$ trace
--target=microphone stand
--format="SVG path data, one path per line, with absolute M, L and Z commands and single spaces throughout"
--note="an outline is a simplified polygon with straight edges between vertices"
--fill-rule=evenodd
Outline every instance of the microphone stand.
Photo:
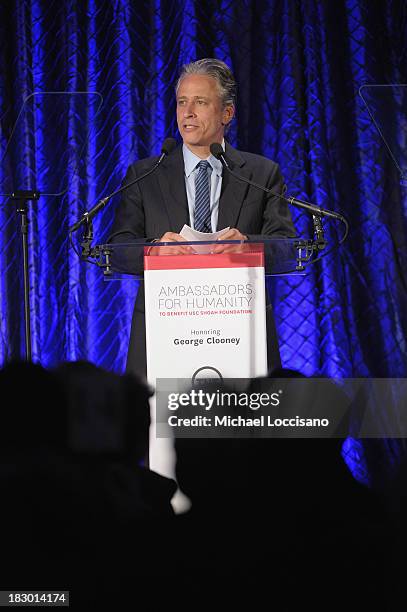
M 39 192 L 35 190 L 17 190 L 10 194 L 10 199 L 16 202 L 16 209 L 21 218 L 21 230 L 23 257 L 23 273 L 24 295 L 24 311 L 25 333 L 25 356 L 27 362 L 32 362 L 31 331 L 30 306 L 29 264 L 28 222 L 28 202 L 38 200 L 40 196 Z
M 90 257 L 98 257 L 98 247 L 92 247 L 92 242 L 94 235 L 92 218 L 86 218 L 84 222 L 85 230 L 84 228 L 83 236 L 81 242 L 81 259 L 87 259 Z
M 114 192 L 98 201 L 90 210 L 85 212 L 78 221 L 69 228 L 69 234 L 71 243 L 73 246 L 72 234 L 84 224 L 85 228 L 81 243 L 82 250 L 80 256 L 84 260 L 88 260 L 89 257 L 98 258 L 100 254 L 100 250 L 98 246 L 92 248 L 92 241 L 94 236 L 92 219 L 99 211 L 103 209 L 110 200 L 116 195 L 122 192 L 129 187 L 137 183 L 151 174 L 157 169 L 167 155 L 173 151 L 176 145 L 175 139 L 171 138 L 167 138 L 163 144 L 161 153 L 158 159 L 150 170 L 114 191 Z M 108 260 L 110 252 L 104 252 Z
M 308 202 L 292 197 L 287 197 L 246 178 L 241 176 L 232 170 L 225 156 L 225 152 L 219 143 L 213 143 L 210 147 L 211 154 L 216 158 L 220 160 L 222 164 L 232 176 L 239 180 L 255 187 L 267 193 L 283 199 L 291 205 L 304 210 L 312 215 L 314 230 L 314 240 L 310 241 L 299 241 L 298 245 L 299 253 L 297 270 L 303 270 L 302 262 L 310 260 L 309 259 L 314 251 L 320 252 L 329 244 L 325 238 L 322 217 L 326 217 L 341 221 L 345 226 L 345 232 L 339 243 L 342 244 L 345 240 L 348 234 L 349 226 L 347 219 L 341 214 L 322 208 Z M 306 257 L 303 259 L 301 251 L 305 249 Z
M 313 223 L 314 227 L 315 245 L 317 251 L 321 251 L 326 247 L 328 243 L 326 239 L 325 240 L 324 230 L 322 222 L 322 215 L 312 214 Z

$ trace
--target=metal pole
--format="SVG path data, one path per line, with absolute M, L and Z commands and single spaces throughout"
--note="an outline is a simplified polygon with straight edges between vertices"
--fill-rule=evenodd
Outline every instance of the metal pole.
M 21 230 L 23 254 L 23 273 L 24 295 L 24 312 L 25 334 L 25 357 L 26 361 L 32 361 L 31 332 L 30 303 L 29 268 L 28 226 L 27 205 L 28 201 L 33 200 L 38 200 L 40 195 L 39 192 L 32 190 L 22 190 L 11 193 L 11 199 L 17 202 L 17 212 L 21 217 Z
M 32 361 L 31 336 L 30 302 L 29 268 L 28 249 L 28 229 L 27 206 L 27 201 L 22 199 L 17 207 L 17 211 L 21 216 L 21 230 L 23 254 L 23 271 L 24 293 L 24 307 L 25 329 L 25 357 L 26 361 Z

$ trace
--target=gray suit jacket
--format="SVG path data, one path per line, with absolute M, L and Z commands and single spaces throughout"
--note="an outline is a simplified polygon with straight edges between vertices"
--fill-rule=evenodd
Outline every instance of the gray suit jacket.
M 181 145 L 162 161 L 157 171 L 123 192 L 123 197 L 117 209 L 111 236 L 113 241 L 128 242 L 136 240 L 151 240 L 159 238 L 167 231 L 179 233 L 183 225 L 190 223 L 184 173 L 184 163 Z M 219 205 L 218 228 L 230 226 L 238 229 L 251 239 L 271 237 L 295 237 L 295 230 L 287 204 L 284 200 L 246 184 L 224 171 Z M 283 192 L 284 184 L 278 164 L 264 157 L 246 152 L 238 151 L 226 143 L 225 154 L 233 170 L 244 177 L 279 193 Z M 144 290 L 142 286 L 137 297 L 133 318 L 127 363 L 127 370 L 145 376 L 146 370 L 144 317 Z M 267 306 L 268 362 L 271 369 L 281 366 L 277 340 L 271 306 Z M 157 157 L 141 160 L 131 165 L 122 184 L 128 183 L 152 168 Z

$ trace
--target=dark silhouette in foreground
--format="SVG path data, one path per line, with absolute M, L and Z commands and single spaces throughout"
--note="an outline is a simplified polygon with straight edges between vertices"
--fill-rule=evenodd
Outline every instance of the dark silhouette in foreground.
M 250 609 L 259 609 L 266 597 L 271 607 L 280 610 L 297 610 L 299 605 L 328 610 L 350 602 L 365 609 L 396 610 L 392 605 L 397 595 L 393 534 L 378 496 L 354 480 L 341 456 L 342 438 L 312 439 L 203 439 L 176 439 L 178 484 L 193 502 L 191 511 L 175 518 L 170 503 L 177 485 L 143 466 L 148 442 L 150 390 L 136 378 L 108 373 L 88 363 L 70 363 L 51 372 L 32 364 L 10 364 L 0 371 L 1 412 L 0 519 L 2 550 L 1 579 L 3 589 L 71 590 L 71 607 L 81 609 L 122 609 L 130 605 L 155 610 L 159 602 L 177 600 L 180 606 L 197 602 L 249 603 Z M 405 509 L 405 470 L 388 495 L 394 502 L 394 513 L 401 519 L 399 508 Z M 269 383 L 261 379 L 252 381 L 251 389 L 255 392 Z
M 343 438 L 339 438 L 177 439 L 177 479 L 181 488 L 192 501 L 192 510 L 177 519 L 184 546 L 185 572 L 191 565 L 195 571 L 189 573 L 197 589 L 200 575 L 210 566 L 212 578 L 220 585 L 224 599 L 250 597 L 252 605 L 261 604 L 265 597 L 272 601 L 283 600 L 281 609 L 294 610 L 306 602 L 318 609 L 331 609 L 352 602 L 370 609 L 391 610 L 397 595 L 397 562 L 394 557 L 393 534 L 383 503 L 377 494 L 354 480 L 341 455 Z M 270 379 L 252 380 L 249 391 L 264 391 Z M 276 378 L 300 378 L 299 373 L 283 370 L 276 373 Z M 328 408 L 338 390 L 331 388 L 326 399 Z M 313 409 L 317 411 L 322 407 L 314 404 Z M 291 397 L 298 402 L 305 398 Z
M 3 402 L 1 433 L 1 457 L 0 480 L 2 495 L 0 518 L 2 549 L 1 583 L 5 589 L 58 589 L 71 591 L 71 603 L 97 609 L 104 603 L 124 602 L 137 581 L 143 586 L 143 576 L 152 576 L 151 567 L 166 563 L 165 556 L 167 549 L 160 544 L 159 533 L 173 517 L 170 500 L 176 489 L 175 483 L 150 471 L 141 465 L 145 457 L 150 419 L 148 399 L 151 391 L 136 378 L 112 374 L 87 363 L 65 364 L 52 373 L 36 365 L 19 363 L 6 366 L 0 373 L 0 393 L 10 399 L 8 406 Z

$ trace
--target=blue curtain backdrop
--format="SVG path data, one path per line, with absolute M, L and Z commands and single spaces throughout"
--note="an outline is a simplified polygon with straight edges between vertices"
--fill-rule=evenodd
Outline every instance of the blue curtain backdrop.
M 403 1 L 336 0 L 328 3 L 317 0 L 233 1 L 161 0 L 10 0 L 0 3 L 0 192 L 27 186 L 65 193 L 58 197 L 44 196 L 30 206 L 29 225 L 31 305 L 34 359 L 49 367 L 63 360 L 88 359 L 108 369 L 123 372 L 136 285 L 133 281 L 105 283 L 98 268 L 80 262 L 69 247 L 67 227 L 87 208 L 119 185 L 130 162 L 158 152 L 165 136 L 176 135 L 174 85 L 180 66 L 189 60 L 215 56 L 230 64 L 239 84 L 236 122 L 228 138 L 239 149 L 260 153 L 280 163 L 290 194 L 345 213 L 352 227 L 346 244 L 313 267 L 306 278 L 280 278 L 271 284 L 284 365 L 307 374 L 341 377 L 401 377 L 407 374 L 406 336 L 407 316 L 405 249 L 407 233 L 407 199 L 357 90 L 365 83 L 407 83 L 407 7 Z M 0 199 L 0 362 L 24 354 L 22 262 L 18 219 L 14 204 L 5 197 Z M 24 101 L 33 92 L 95 92 L 68 99 L 62 95 L 34 106 L 29 97 L 17 131 L 11 133 Z M 108 237 L 116 200 L 95 221 L 96 244 Z M 369 477 L 357 444 L 347 443 L 348 460 L 365 480 Z M 311 236 L 310 218 L 293 209 L 293 216 L 300 235 Z M 388 459 L 399 454 L 401 445 L 378 443 L 379 452 Z M 328 239 L 335 244 L 343 230 L 331 222 L 326 225 Z

